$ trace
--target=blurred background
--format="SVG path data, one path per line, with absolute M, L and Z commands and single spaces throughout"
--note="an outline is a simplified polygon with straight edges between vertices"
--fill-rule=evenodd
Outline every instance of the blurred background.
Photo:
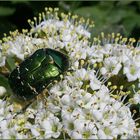
M 122 34 L 123 36 L 128 37 L 134 37 L 138 40 L 140 36 L 140 1 L 125 0 L 117 1 L 25 1 L 17 0 L 19 1 L 12 0 L 10 1 L 0 1 L 0 38 L 3 37 L 3 33 L 8 33 L 9 31 L 13 31 L 16 29 L 22 30 L 20 29 L 25 28 L 23 29 L 27 28 L 29 29 L 30 27 L 27 22 L 28 19 L 33 19 L 34 16 L 38 16 L 38 13 L 43 11 L 45 7 L 59 7 L 61 11 L 66 13 L 69 12 L 83 16 L 83 17 L 92 19 L 95 23 L 95 27 L 92 31 L 92 36 L 96 36 L 101 33 L 99 32 L 111 33 L 113 32 L 118 33 L 118 32 Z

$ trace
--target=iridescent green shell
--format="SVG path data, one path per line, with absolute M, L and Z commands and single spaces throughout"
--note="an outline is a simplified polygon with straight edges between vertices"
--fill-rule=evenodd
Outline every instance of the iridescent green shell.
M 20 98 L 21 98 L 25 100 L 30 100 L 37 96 L 39 94 L 51 83 L 55 80 L 59 80 L 57 79 L 61 76 L 59 75 L 62 74 L 68 69 L 69 65 L 69 61 L 68 57 L 64 54 L 60 52 L 49 48 L 44 48 L 46 49 L 40 49 L 36 51 L 36 52 L 26 59 L 17 67 L 13 70 L 9 77 L 9 83 L 14 93 Z

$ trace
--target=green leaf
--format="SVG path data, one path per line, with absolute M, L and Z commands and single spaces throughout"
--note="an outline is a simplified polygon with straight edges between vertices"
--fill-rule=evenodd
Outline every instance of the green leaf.
M 114 24 L 120 22 L 122 19 L 123 18 L 127 16 L 128 12 L 126 10 L 122 9 L 116 9 L 118 10 L 113 10 L 111 11 L 111 15 L 110 16 L 106 16 L 108 22 Z M 109 10 L 109 12 L 110 12 L 110 11 Z
M 128 7 L 124 5 L 123 8 L 120 6 L 114 5 L 113 2 L 108 3 L 102 2 L 95 6 L 92 6 L 82 7 L 74 11 L 74 13 L 78 14 L 86 18 L 90 18 L 90 19 L 94 20 L 95 24 L 95 28 L 93 28 L 92 33 L 93 36 L 97 36 L 100 32 L 110 33 L 113 32 L 118 33 L 118 32 L 128 37 L 131 33 L 133 29 L 137 26 L 139 27 L 140 23 L 140 17 L 136 11 L 136 10 L 133 6 L 130 11 L 130 7 Z
M 63 9 L 67 11 L 72 11 L 78 8 L 82 3 L 81 1 L 59 1 L 59 3 L 58 3 L 62 10 Z
M 100 20 L 104 19 L 104 15 L 106 15 L 107 11 L 108 10 L 104 11 L 102 10 L 97 6 L 95 7 L 83 7 L 78 9 L 74 11 L 74 13 L 85 17 L 87 18 L 91 18 L 95 20 L 97 22 L 96 20 Z
M 10 86 L 8 82 L 8 78 L 7 78 L 4 76 L 0 74 L 0 86 L 1 86 L 5 87 L 8 93 L 11 93 L 12 92 Z
M 106 30 L 106 28 L 109 28 L 110 30 L 111 24 L 112 23 L 107 23 L 108 21 L 107 19 L 109 11 L 111 10 L 107 9 L 105 11 L 103 7 L 102 9 L 102 4 L 101 6 L 97 6 L 93 7 L 95 6 L 83 7 L 78 9 L 74 11 L 74 13 L 82 16 L 86 18 L 90 18 L 90 19 L 94 20 L 95 24 L 95 28 L 93 28 L 92 33 L 92 35 L 96 36 L 101 32 Z
M 12 15 L 15 11 L 15 9 L 14 8 L 4 7 L 0 6 L 0 16 L 7 16 Z
M 29 1 L 21 0 L 16 1 L 18 0 L 11 0 L 12 4 L 19 4 L 17 3 L 29 4 Z
M 119 6 L 120 5 L 125 6 L 123 5 L 128 5 L 134 1 L 132 0 L 125 0 L 121 1 L 118 1 L 117 5 Z
M 139 110 L 140 113 L 140 104 L 138 102 L 137 106 Z
M 2 75 L 0 73 L 0 86 L 2 86 L 7 87 L 8 85 L 8 79 Z
M 15 59 L 14 61 L 13 57 L 9 57 L 11 56 L 7 57 L 6 62 L 7 66 L 8 64 L 8 68 L 10 71 L 14 71 L 12 70 L 15 69 L 16 65 L 15 67 Z
M 3 17 L 3 18 L 0 19 L 0 38 L 4 37 L 3 36 L 3 33 L 9 34 L 9 32 L 12 28 L 12 30 L 16 30 L 18 28 L 11 22 L 7 20 L 9 19 L 7 19 Z

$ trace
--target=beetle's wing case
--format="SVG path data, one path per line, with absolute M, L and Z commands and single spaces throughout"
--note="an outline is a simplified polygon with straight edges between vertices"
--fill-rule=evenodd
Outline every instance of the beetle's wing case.
M 9 78 L 9 82 L 11 87 L 16 95 L 20 96 L 22 99 L 22 97 L 27 100 L 31 100 L 32 99 L 36 96 L 43 91 L 43 89 L 47 87 L 52 81 L 58 78 L 60 74 L 64 72 L 68 68 L 69 64 L 68 61 L 68 57 L 62 53 L 55 50 L 46 48 L 47 49 L 40 49 L 38 50 L 33 54 L 22 62 L 18 67 L 14 69 Z
M 20 74 L 23 75 L 31 73 L 37 69 L 39 67 L 40 67 L 42 61 L 46 58 L 46 54 L 44 49 L 40 49 L 38 50 L 33 54 L 29 57 L 24 60 L 20 65 L 19 70 L 20 70 Z

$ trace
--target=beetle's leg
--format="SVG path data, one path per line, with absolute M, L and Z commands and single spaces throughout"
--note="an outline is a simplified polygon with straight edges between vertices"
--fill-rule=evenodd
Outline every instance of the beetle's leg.
M 43 92 L 36 97 L 38 102 L 40 100 L 43 101 L 46 106 L 48 94 L 48 92 L 47 88 L 43 90 Z
M 44 92 L 43 90 L 44 103 L 46 107 L 48 106 L 47 103 L 47 98 L 49 94 L 48 90 L 46 88 Z
M 36 99 L 35 97 L 34 99 L 33 99 L 26 104 L 22 109 L 22 112 L 25 112 L 28 107 L 33 104 Z
M 32 104 L 33 104 L 36 99 L 35 97 L 33 100 L 27 102 L 18 113 L 17 111 L 15 115 L 13 118 L 14 118 L 18 115 L 24 113 L 28 107 Z

